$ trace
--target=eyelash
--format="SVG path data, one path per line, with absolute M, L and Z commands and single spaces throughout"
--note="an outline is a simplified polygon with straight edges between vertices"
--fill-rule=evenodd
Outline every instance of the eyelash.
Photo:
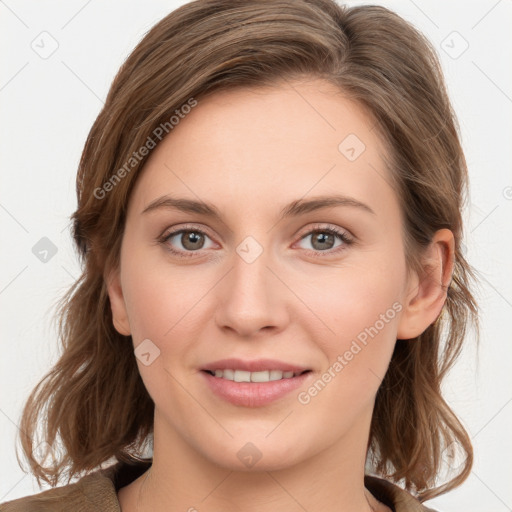
M 316 226 L 300 237 L 299 241 L 300 241 L 316 233 L 327 233 L 339 238 L 344 244 L 336 248 L 323 251 L 315 250 L 305 250 L 315 257 L 321 257 L 325 255 L 330 255 L 337 254 L 347 249 L 347 246 L 353 245 L 354 241 L 345 231 L 342 231 L 333 226 L 326 227 Z M 171 247 L 168 242 L 169 239 L 179 234 L 192 232 L 201 234 L 210 238 L 206 232 L 193 226 L 186 226 L 174 231 L 164 233 L 158 240 L 158 242 L 165 246 L 171 253 L 179 257 L 185 258 L 195 256 L 195 254 L 201 251 L 185 251 L 177 250 Z

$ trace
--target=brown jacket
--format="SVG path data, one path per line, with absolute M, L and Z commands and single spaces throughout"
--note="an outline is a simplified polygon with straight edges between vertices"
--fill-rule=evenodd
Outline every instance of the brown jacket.
M 150 467 L 150 463 L 143 462 L 133 465 L 120 462 L 112 466 L 95 472 L 83 477 L 78 482 L 46 490 L 38 494 L 20 498 L 0 504 L 0 512 L 120 512 L 119 502 L 117 498 L 117 491 L 130 483 Z M 393 484 L 382 479 L 370 476 L 365 476 L 365 486 L 377 499 L 385 504 L 395 512 L 436 512 L 419 503 L 412 495 Z

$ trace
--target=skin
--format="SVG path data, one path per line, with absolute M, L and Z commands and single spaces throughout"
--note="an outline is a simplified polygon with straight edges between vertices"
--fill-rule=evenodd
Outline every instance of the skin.
M 132 336 L 134 347 L 149 338 L 161 353 L 148 367 L 136 360 L 143 382 L 155 403 L 153 464 L 151 470 L 118 492 L 123 512 L 205 510 L 209 512 L 344 511 L 390 510 L 365 491 L 363 480 L 367 441 L 376 392 L 389 363 L 396 340 L 414 338 L 436 320 L 447 297 L 442 285 L 448 285 L 453 271 L 454 236 L 447 228 L 437 232 L 425 254 L 425 274 L 407 273 L 398 200 L 383 162 L 384 147 L 368 114 L 329 84 L 319 80 L 280 83 L 274 87 L 219 92 L 199 101 L 198 106 L 154 149 L 130 197 L 119 268 L 106 273 L 114 324 L 119 333 Z M 227 357 L 279 359 L 313 369 L 302 388 L 267 406 L 254 408 L 231 405 L 211 393 L 199 372 L 203 364 Z M 372 325 L 398 301 L 402 308 L 307 406 L 298 402 L 297 393 L 310 387 L 348 348 L 360 332 Z M 335 206 L 278 221 L 280 210 L 291 201 L 341 193 L 369 205 L 374 214 L 357 207 Z M 219 220 L 200 214 L 162 208 L 142 213 L 151 202 L 166 194 L 215 204 L 223 218 Z M 159 244 L 159 237 L 185 226 L 206 231 L 207 237 L 181 258 L 169 252 L 169 247 L 187 253 L 181 234 Z M 335 236 L 327 247 L 316 244 L 312 230 L 335 226 L 356 241 L 349 246 Z M 366 150 L 352 163 L 337 149 L 341 141 L 352 132 L 366 145 Z M 264 248 L 262 254 L 249 265 L 235 250 L 250 235 Z M 248 441 L 255 445 L 263 457 L 251 469 L 243 465 L 236 454 Z

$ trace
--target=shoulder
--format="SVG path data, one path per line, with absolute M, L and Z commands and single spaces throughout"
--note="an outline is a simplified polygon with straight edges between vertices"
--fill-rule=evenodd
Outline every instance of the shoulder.
M 99 470 L 83 477 L 78 482 L 50 489 L 37 494 L 20 498 L 0 504 L 0 512 L 96 512 L 100 510 L 107 512 L 119 512 L 119 504 L 112 479 L 108 477 L 104 470 Z
M 396 512 L 437 512 L 433 509 L 429 508 L 424 505 L 416 498 L 408 492 L 400 487 L 384 479 L 373 476 L 365 475 L 365 487 L 371 492 L 373 496 Z

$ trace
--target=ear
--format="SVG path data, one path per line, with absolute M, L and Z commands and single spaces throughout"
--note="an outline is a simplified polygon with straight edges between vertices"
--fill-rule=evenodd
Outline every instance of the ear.
M 121 334 L 127 336 L 131 335 L 131 329 L 129 324 L 127 312 L 121 285 L 119 268 L 108 272 L 106 276 L 104 276 L 110 301 L 111 308 L 114 328 Z
M 415 277 L 409 283 L 405 302 L 398 326 L 397 339 L 412 339 L 423 333 L 429 325 L 433 324 L 440 314 L 446 300 L 448 287 L 451 281 L 454 265 L 454 240 L 453 233 L 448 229 L 441 229 L 436 232 L 425 254 L 422 275 L 418 276 L 415 272 Z

